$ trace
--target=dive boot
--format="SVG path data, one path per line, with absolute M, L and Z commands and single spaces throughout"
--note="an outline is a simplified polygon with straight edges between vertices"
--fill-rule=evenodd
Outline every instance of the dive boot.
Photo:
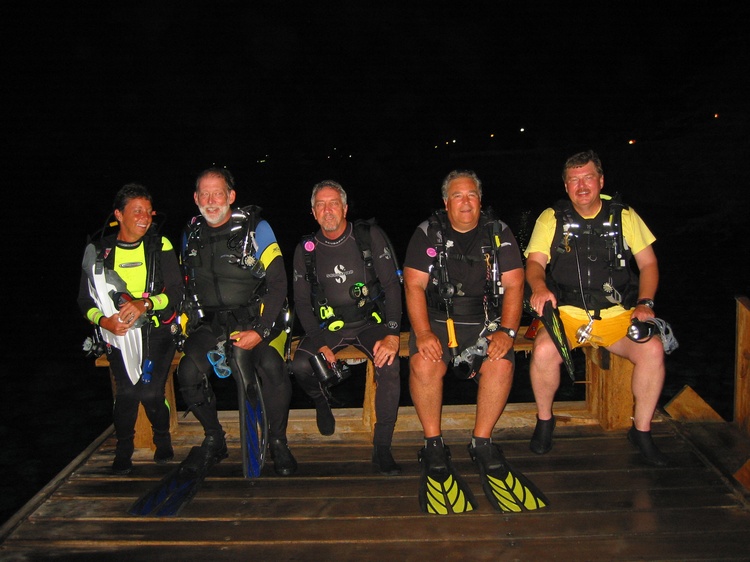
M 115 457 L 111 469 L 113 474 L 118 475 L 127 475 L 131 473 L 133 468 L 133 464 L 131 458 L 134 451 L 134 438 L 133 436 L 121 439 L 118 438 L 115 449 Z
M 289 476 L 294 474 L 297 469 L 297 462 L 288 446 L 287 440 L 277 439 L 272 439 L 269 444 L 271 456 L 274 462 L 274 471 L 281 476 Z
M 651 431 L 639 431 L 633 424 L 627 435 L 629 441 L 639 449 L 643 461 L 651 466 L 664 467 L 670 464 L 669 458 L 660 451 L 652 439 Z
M 225 437 L 223 432 L 217 433 L 212 432 L 206 435 L 201 445 L 201 451 L 204 457 L 209 458 L 213 458 L 216 463 L 228 457 L 228 449 L 226 443 Z
M 530 450 L 535 453 L 540 455 L 545 454 L 552 449 L 552 438 L 556 423 L 554 415 L 548 420 L 541 420 L 537 417 L 536 425 L 530 443 Z
M 401 474 L 401 466 L 396 463 L 392 455 L 390 446 L 384 445 L 374 445 L 373 448 L 372 461 L 376 468 L 377 472 L 383 475 L 393 476 Z
M 335 429 L 335 420 L 329 403 L 325 396 L 322 396 L 315 400 L 316 416 L 316 421 L 318 429 L 321 435 L 326 436 L 334 435 Z
M 131 458 L 122 456 L 116 455 L 111 468 L 113 474 L 122 476 L 127 475 L 131 473 L 133 468 L 133 464 Z
M 153 439 L 156 449 L 153 458 L 154 462 L 158 465 L 162 465 L 166 464 L 174 459 L 174 452 L 171 441 L 171 436 L 169 430 L 165 431 L 156 431 L 155 429 Z
M 170 445 L 166 445 L 158 446 L 155 451 L 153 459 L 157 465 L 163 465 L 168 463 L 174 459 L 174 452 L 173 448 L 170 443 Z

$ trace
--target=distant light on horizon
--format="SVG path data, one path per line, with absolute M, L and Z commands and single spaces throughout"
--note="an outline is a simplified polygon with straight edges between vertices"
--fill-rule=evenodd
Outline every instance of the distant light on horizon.
M 633 145 L 636 144 L 636 140 L 634 139 L 630 139 L 628 142 L 629 145 Z
M 715 113 L 714 116 L 715 119 L 718 119 L 719 117 L 719 113 Z
M 525 132 L 525 128 L 523 127 L 521 127 L 520 130 L 521 133 Z

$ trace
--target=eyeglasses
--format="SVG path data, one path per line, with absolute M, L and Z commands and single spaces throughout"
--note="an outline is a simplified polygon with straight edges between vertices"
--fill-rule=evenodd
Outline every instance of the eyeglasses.
M 341 200 L 331 200 L 327 201 L 315 201 L 314 207 L 318 212 L 327 208 L 334 209 L 334 210 L 339 209 L 343 207 Z
M 576 176 L 566 179 L 566 185 L 575 187 L 582 183 L 589 184 L 598 182 L 600 176 L 597 174 L 587 174 L 583 176 Z
M 221 202 L 226 201 L 228 197 L 228 193 L 224 191 L 216 191 L 212 192 L 198 192 L 198 199 L 203 202 L 207 202 L 214 201 Z

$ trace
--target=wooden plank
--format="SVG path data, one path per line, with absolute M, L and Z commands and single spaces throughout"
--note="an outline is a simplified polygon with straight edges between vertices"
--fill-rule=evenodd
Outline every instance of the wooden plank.
M 697 422 L 683 423 L 674 422 L 675 427 L 686 437 L 695 449 L 697 454 L 702 457 L 733 484 L 738 486 L 750 501 L 750 488 L 747 484 L 745 468 L 750 458 L 750 441 L 744 433 L 732 424 L 707 422 L 701 423 Z
M 105 547 L 109 543 L 137 542 L 166 546 L 181 544 L 209 543 L 219 545 L 229 542 L 253 544 L 258 542 L 283 544 L 292 541 L 313 544 L 324 542 L 405 542 L 432 537 L 459 537 L 464 540 L 487 540 L 487 535 L 512 536 L 519 540 L 538 540 L 550 537 L 608 537 L 635 538 L 642 535 L 658 533 L 663 537 L 696 533 L 697 528 L 707 538 L 716 533 L 741 532 L 746 535 L 750 519 L 750 514 L 741 510 L 711 509 L 700 507 L 685 507 L 676 510 L 662 509 L 609 511 L 604 518 L 600 512 L 575 511 L 575 523 L 569 511 L 539 511 L 516 514 L 504 514 L 491 511 L 484 497 L 479 510 L 454 517 L 437 517 L 420 513 L 400 514 L 394 517 L 377 517 L 377 524 L 373 524 L 373 517 L 340 517 L 336 512 L 336 500 L 330 501 L 318 515 L 310 518 L 292 518 L 285 520 L 267 516 L 247 519 L 229 512 L 221 519 L 207 519 L 202 517 L 86 519 L 85 524 L 69 519 L 34 519 L 34 524 L 20 527 L 8 541 L 12 543 L 27 541 L 49 541 L 58 545 L 80 542 L 89 542 L 96 536 Z
M 722 422 L 726 421 L 690 387 L 686 385 L 664 406 L 665 411 L 674 419 L 680 421 L 691 421 Z
M 497 531 L 476 539 L 447 539 L 436 532 L 427 540 L 411 539 L 402 531 L 398 540 L 383 542 L 349 540 L 343 536 L 334 541 L 320 542 L 314 544 L 293 542 L 275 543 L 264 542 L 261 538 L 248 544 L 230 540 L 223 542 L 167 545 L 163 549 L 164 560 L 209 560 L 217 562 L 232 562 L 249 559 L 266 560 L 356 560 L 360 562 L 380 562 L 387 560 L 418 562 L 425 560 L 463 560 L 469 558 L 478 562 L 504 560 L 548 560 L 552 557 L 561 560 L 642 560 L 651 559 L 680 561 L 691 560 L 747 560 L 745 537 L 736 531 L 720 532 L 711 537 L 696 532 L 667 536 L 631 533 L 600 537 L 587 535 L 583 532 L 531 541 Z M 71 560 L 84 561 L 105 559 L 114 562 L 154 562 L 158 546 L 153 544 L 109 543 L 107 550 L 98 550 L 89 543 L 83 542 L 56 546 L 57 553 Z M 31 560 L 43 545 L 28 543 L 28 547 L 14 549 L 22 560 Z
M 738 481 L 745 489 L 750 490 L 750 460 L 747 460 L 733 475 L 734 479 Z
M 346 498 L 336 493 L 332 485 L 326 488 L 333 494 L 312 494 L 309 483 L 306 490 L 298 489 L 301 495 L 280 496 L 272 494 L 269 487 L 245 485 L 241 493 L 235 493 L 210 481 L 210 488 L 200 492 L 180 515 L 185 518 L 208 519 L 225 519 L 229 517 L 246 519 L 271 518 L 289 520 L 329 516 L 338 518 L 362 516 L 364 503 L 373 517 L 399 517 L 419 514 L 415 479 L 409 480 L 382 482 L 346 480 L 340 484 L 347 486 Z M 545 492 L 554 511 L 567 513 L 595 511 L 603 515 L 629 509 L 640 511 L 659 509 L 681 509 L 685 503 L 685 488 L 654 489 L 647 492 L 633 484 L 627 489 L 593 489 Z M 135 497 L 79 497 L 57 496 L 42 504 L 34 515 L 34 520 L 76 518 L 96 519 L 113 518 L 129 518 L 127 512 Z M 739 508 L 738 500 L 720 484 L 691 489 L 690 498 L 694 507 L 711 508 Z M 469 484 L 477 495 L 481 510 L 491 511 L 481 491 L 478 479 L 471 477 Z M 376 487 L 384 489 L 379 495 L 371 490 Z
M 734 410 L 734 421 L 745 434 L 750 436 L 750 298 L 743 296 L 736 298 L 736 346 L 735 369 Z
M 266 560 L 356 560 L 360 562 L 381 562 L 386 559 L 407 562 L 429 560 L 463 560 L 469 558 L 478 562 L 504 560 L 550 560 L 552 552 L 557 560 L 644 560 L 651 559 L 680 561 L 691 560 L 747 560 L 745 538 L 737 532 L 721 532 L 712 538 L 700 533 L 685 533 L 674 536 L 650 536 L 646 534 L 615 535 L 608 537 L 593 537 L 583 534 L 534 541 L 520 540 L 512 535 L 497 532 L 488 534 L 481 539 L 463 540 L 447 540 L 438 534 L 419 542 L 404 536 L 398 541 L 380 542 L 346 540 L 345 536 L 331 542 L 307 543 L 266 543 L 261 540 L 251 543 L 239 543 L 229 540 L 223 543 L 183 545 L 170 545 L 164 548 L 164 560 L 209 560 L 217 562 L 232 562 L 251 559 Z M 105 551 L 93 550 L 89 543 L 67 545 L 60 554 L 67 553 L 66 559 L 81 561 L 105 559 L 114 562 L 154 562 L 154 544 L 113 544 Z M 15 549 L 23 559 L 35 559 L 33 554 L 39 551 L 32 543 L 31 547 Z
M 681 469 L 657 471 L 640 463 L 637 456 L 629 453 L 604 459 L 593 458 L 584 462 L 580 457 L 564 457 L 557 463 L 543 463 L 534 459 L 511 458 L 513 466 L 531 479 L 545 491 L 563 490 L 567 493 L 595 491 L 600 493 L 615 490 L 640 490 L 647 486 L 649 490 L 696 489 L 726 485 L 717 472 L 709 471 L 690 454 L 673 454 Z M 416 495 L 419 467 L 414 454 L 413 460 L 399 456 L 404 466 L 403 477 L 378 480 L 368 461 L 329 463 L 303 463 L 298 477 L 279 479 L 269 469 L 262 478 L 250 481 L 243 479 L 237 463 L 222 465 L 213 469 L 209 479 L 212 486 L 200 495 L 207 497 L 239 496 L 274 497 L 333 496 L 342 494 L 341 487 L 346 487 L 347 493 L 372 496 L 407 493 Z M 156 483 L 163 473 L 151 473 L 150 478 L 116 480 L 103 474 L 76 479 L 55 495 L 56 499 L 91 498 L 136 498 Z M 468 459 L 457 463 L 456 470 L 470 481 L 478 481 L 477 470 Z M 577 465 L 585 468 L 576 471 Z

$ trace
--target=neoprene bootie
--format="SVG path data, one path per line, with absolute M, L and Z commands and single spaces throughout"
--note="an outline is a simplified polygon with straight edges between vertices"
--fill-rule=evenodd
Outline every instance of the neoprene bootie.
M 297 462 L 288 446 L 286 439 L 274 439 L 269 442 L 270 453 L 274 463 L 274 471 L 281 476 L 289 476 L 294 474 L 297 469 Z
M 377 470 L 380 474 L 392 476 L 401 474 L 402 469 L 395 461 L 392 455 L 391 447 L 386 445 L 374 445 L 373 450 L 372 461 L 375 465 Z
M 328 436 L 332 435 L 335 430 L 335 420 L 330 406 L 326 398 L 323 396 L 315 400 L 316 416 L 316 421 L 318 429 L 321 435 Z
M 536 425 L 530 443 L 530 450 L 537 454 L 545 454 L 552 449 L 552 438 L 556 423 L 554 415 L 548 420 L 541 420 L 537 417 Z
M 634 424 L 627 435 L 629 441 L 638 448 L 641 454 L 641 458 L 648 464 L 652 466 L 663 467 L 669 465 L 669 458 L 659 450 L 652 438 L 651 431 L 641 431 L 636 429 Z
M 171 442 L 171 436 L 169 430 L 165 431 L 160 431 L 154 430 L 153 440 L 156 447 L 153 459 L 157 465 L 163 465 L 174 459 L 174 451 Z
M 115 450 L 115 457 L 111 469 L 114 475 L 128 475 L 132 470 L 133 466 L 131 458 L 134 451 L 134 438 L 118 439 Z

